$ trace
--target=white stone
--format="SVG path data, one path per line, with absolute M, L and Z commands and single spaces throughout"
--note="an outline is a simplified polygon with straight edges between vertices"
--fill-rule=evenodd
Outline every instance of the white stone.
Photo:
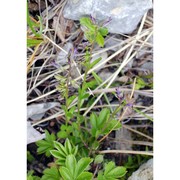
M 128 34 L 133 32 L 136 28 L 138 24 L 143 16 L 148 10 L 152 8 L 152 0 L 117 0 L 119 1 L 111 0 L 68 0 L 63 12 L 65 18 L 71 19 L 74 20 L 79 20 L 81 17 L 88 16 L 92 15 L 96 20 L 101 21 L 107 21 L 111 17 L 111 21 L 106 25 L 110 33 L 124 34 Z
M 145 163 L 143 164 L 142 164 L 138 170 L 133 173 L 131 177 L 128 178 L 128 180 L 153 180 L 153 158 L 149 160 Z

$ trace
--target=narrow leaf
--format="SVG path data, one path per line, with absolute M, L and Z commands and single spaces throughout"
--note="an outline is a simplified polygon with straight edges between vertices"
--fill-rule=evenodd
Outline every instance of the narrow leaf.
M 88 166 L 92 161 L 92 159 L 88 158 L 83 158 L 79 160 L 77 164 L 77 166 L 75 172 L 75 177 L 79 177 L 81 174 Z
M 68 155 L 66 158 L 66 166 L 67 168 L 70 172 L 73 178 L 74 176 L 75 178 L 75 171 L 76 165 L 77 163 L 74 155 Z
M 60 169 L 60 173 L 64 180 L 73 180 L 73 178 L 69 170 L 65 167 L 61 167 Z
M 99 46 L 103 47 L 104 45 L 104 39 L 102 35 L 98 32 L 96 38 L 96 42 L 97 42 Z
M 93 174 L 89 172 L 84 172 L 76 179 L 79 180 L 92 180 L 93 176 Z

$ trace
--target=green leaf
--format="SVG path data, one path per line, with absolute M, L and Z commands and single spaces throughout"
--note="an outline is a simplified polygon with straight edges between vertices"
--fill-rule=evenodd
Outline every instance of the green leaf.
M 110 163 L 109 161 L 109 163 L 105 165 L 105 169 L 104 173 L 105 175 L 109 173 L 115 166 L 115 163 L 111 161 Z
M 112 161 L 107 164 L 105 164 L 105 169 L 104 174 L 102 173 L 98 174 L 98 180 L 104 179 L 105 180 L 116 180 L 118 178 L 123 177 L 126 173 L 126 168 L 121 166 L 116 167 L 114 162 Z
M 102 109 L 99 115 L 99 117 L 97 123 L 98 129 L 102 129 L 100 128 L 104 127 L 104 125 L 107 121 L 110 115 L 110 110 L 106 108 Z
M 82 17 L 80 20 L 80 24 L 86 27 L 91 31 L 95 31 L 95 27 L 92 22 L 90 18 L 88 17 Z
M 103 81 L 93 70 L 92 74 L 95 79 L 99 85 L 100 84 L 103 82 Z
M 104 27 L 100 27 L 98 30 L 102 36 L 106 36 L 108 33 L 108 29 Z
M 94 88 L 97 85 L 97 82 L 95 80 L 91 80 L 90 82 L 87 82 L 85 83 L 85 87 L 84 88 L 87 89 L 87 88 Z M 89 94 L 88 95 L 89 95 Z M 88 96 L 89 97 L 89 96 Z
M 66 158 L 66 167 L 70 172 L 73 178 L 74 176 L 75 178 L 75 173 L 76 165 L 77 163 L 74 155 L 68 155 Z
M 30 162 L 34 161 L 35 159 L 31 153 L 29 152 L 31 151 L 27 151 L 27 160 Z
M 93 174 L 89 172 L 84 172 L 76 179 L 79 180 L 92 180 L 93 176 Z
M 65 167 L 61 167 L 60 169 L 60 173 L 64 180 L 73 180 L 73 177 L 70 172 L 69 169 L 68 169 Z
M 104 39 L 100 32 L 98 32 L 96 38 L 96 42 L 97 42 L 99 46 L 103 47 L 104 45 Z
M 95 113 L 91 113 L 90 117 L 90 121 L 93 129 L 96 129 L 94 130 L 98 129 L 97 120 L 97 115 Z
M 95 158 L 94 162 L 95 164 L 99 164 L 103 162 L 104 158 L 103 159 L 103 155 L 97 155 Z
M 46 138 L 45 139 L 50 142 L 53 142 L 56 138 L 54 134 L 50 134 L 46 129 L 45 132 Z
M 56 150 L 51 150 L 50 152 L 55 158 L 59 159 L 62 158 L 60 159 L 65 159 L 66 156 L 60 152 Z
M 28 38 L 27 41 L 27 47 L 31 47 L 39 45 L 42 41 L 43 43 L 43 39 L 32 39 Z
M 60 131 L 57 133 L 57 137 L 60 138 L 67 138 L 68 137 L 68 133 L 65 131 Z
M 50 150 L 54 149 L 54 142 L 53 142 L 56 138 L 57 137 L 53 134 L 49 134 L 49 133 L 46 129 L 45 131 L 46 136 L 45 140 L 41 140 L 36 142 L 36 144 L 38 147 L 37 151 L 39 155 L 40 154 L 41 154 L 45 153 L 48 158 L 51 154 L 50 155 Z
M 76 97 L 74 94 L 73 96 L 69 97 L 68 96 L 67 103 L 68 106 L 71 105 L 71 104 L 74 100 Z
M 82 98 L 83 99 L 87 99 L 90 95 L 87 93 L 83 95 Z
M 95 60 L 90 64 L 90 68 L 92 68 L 101 61 L 102 58 L 100 56 L 99 58 Z
M 88 166 L 93 160 L 90 158 L 83 158 L 79 160 L 77 164 L 77 166 L 75 172 L 75 177 L 79 177 L 81 174 Z
M 106 180 L 103 175 L 103 172 L 101 170 L 98 174 L 98 175 L 97 179 L 100 180 Z
M 51 167 L 50 169 L 48 168 L 43 171 L 43 174 L 45 175 L 43 175 L 41 180 L 59 180 L 60 178 L 60 174 L 57 168 L 55 167 Z
M 78 150 L 78 146 L 77 146 L 73 148 L 72 153 L 72 154 L 76 155 Z
M 119 167 L 121 166 L 117 167 L 113 169 L 109 172 L 108 173 L 107 177 L 111 177 L 118 178 L 123 177 L 126 173 L 126 168 L 124 167 Z
M 65 149 L 66 149 L 68 154 L 71 154 L 72 150 L 72 147 L 69 141 L 69 139 L 66 139 L 65 144 Z
M 67 152 L 64 146 L 60 143 L 56 141 L 54 141 L 54 146 L 59 152 L 65 156 L 67 155 Z
M 102 132 L 105 133 L 105 134 L 109 132 L 111 129 L 116 130 L 122 127 L 121 123 L 119 121 L 115 120 L 110 120 L 110 122 L 108 122 L 107 128 Z

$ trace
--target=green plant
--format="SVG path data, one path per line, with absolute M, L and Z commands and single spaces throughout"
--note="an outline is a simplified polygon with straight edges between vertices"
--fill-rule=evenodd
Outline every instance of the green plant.
M 57 167 L 50 167 L 52 168 L 48 168 L 43 171 L 43 175 L 44 174 L 41 179 L 42 180 L 59 180 L 61 178 L 60 173 Z
M 90 81 L 87 80 L 89 70 L 93 68 L 101 59 L 100 57 L 91 63 L 92 48 L 86 46 L 84 60 L 82 64 L 85 70 L 82 83 L 78 88 L 78 92 L 70 96 L 69 93 L 69 85 L 73 83 L 69 72 L 67 76 L 57 75 L 55 77 L 59 82 L 57 88 L 61 93 L 65 100 L 65 104 L 61 106 L 64 112 L 64 124 L 62 124 L 58 133 L 57 132 L 58 141 L 55 135 L 45 131 L 46 135 L 45 140 L 41 140 L 36 143 L 38 147 L 37 152 L 41 154 L 45 153 L 48 158 L 51 154 L 55 159 L 55 166 L 44 170 L 42 180 L 51 179 L 76 180 L 86 179 L 88 180 L 96 178 L 104 180 L 109 179 L 111 175 L 113 180 L 114 180 L 126 174 L 126 169 L 122 167 L 116 167 L 114 162 L 110 162 L 104 165 L 104 169 L 101 168 L 105 161 L 102 155 L 98 154 L 98 150 L 101 144 L 100 138 L 104 137 L 114 130 L 121 128 L 121 124 L 114 115 L 126 104 L 121 104 L 113 111 L 103 107 L 100 112 L 97 111 L 91 112 L 86 116 L 82 114 L 82 109 L 90 106 L 96 96 L 92 97 L 89 91 L 94 89 L 102 83 L 102 79 L 94 72 L 92 72 L 94 79 Z M 80 18 L 81 25 L 86 27 L 85 35 L 90 42 L 92 47 L 94 43 L 98 43 L 99 46 L 104 46 L 104 36 L 106 36 L 108 32 L 106 28 L 100 27 L 92 22 L 90 18 Z M 91 174 L 92 166 L 101 171 L 99 173 Z M 61 141 L 65 140 L 64 145 L 59 142 L 59 138 Z M 68 61 L 70 68 L 71 72 L 71 60 Z M 107 101 L 108 97 L 104 96 Z
M 59 165 L 64 165 L 66 160 L 66 157 L 71 154 L 76 155 L 78 147 L 76 146 L 77 147 L 72 147 L 71 142 L 70 144 L 69 139 L 66 139 L 65 144 L 65 146 L 64 146 L 60 143 L 56 141 L 54 141 L 54 146 L 56 149 L 57 150 L 52 150 L 50 151 L 52 155 L 56 158 L 57 158 L 56 164 L 57 163 Z
M 105 166 L 104 171 L 102 171 L 98 173 L 98 178 L 96 179 L 101 180 L 116 180 L 122 177 L 126 174 L 126 168 L 124 167 L 118 166 L 120 167 L 116 167 L 114 162 L 110 161 L 112 162 L 110 162 L 107 164 L 105 164 Z
M 34 173 L 32 169 L 31 171 L 28 172 L 27 176 L 27 180 L 40 180 L 41 178 L 37 176 L 34 176 L 33 173 Z
M 64 180 L 82 180 L 86 179 L 87 180 L 91 180 L 93 176 L 93 174 L 89 172 L 86 171 L 86 169 L 91 162 L 92 162 L 92 159 L 90 158 L 81 158 L 77 163 L 75 156 L 71 154 L 70 156 L 69 154 L 66 158 L 65 166 L 62 166 L 60 169 L 61 176 L 62 176 Z
M 97 165 L 103 163 L 104 159 L 102 155 L 98 155 L 94 158 L 87 157 L 79 158 L 78 162 L 77 159 L 78 146 L 74 147 L 73 146 L 67 138 L 64 144 L 64 145 L 56 141 L 54 141 L 54 145 L 56 150 L 52 150 L 50 151 L 53 156 L 57 159 L 54 166 L 50 168 L 45 169 L 43 172 L 42 180 L 57 180 L 61 179 L 66 180 L 92 180 L 95 175 L 97 175 L 90 172 L 91 168 L 91 164 Z M 113 163 L 112 161 L 107 164 L 105 164 L 104 169 L 100 170 L 97 176 L 98 180 L 115 180 L 120 177 L 124 176 L 126 173 L 126 168 L 120 166 L 116 167 L 114 161 Z
M 27 151 L 27 160 L 30 162 L 34 161 L 35 159 L 31 153 L 29 152 L 31 151 Z
M 56 136 L 54 134 L 50 134 L 47 130 L 45 130 L 45 134 L 46 136 L 45 140 L 41 140 L 36 142 L 37 147 L 38 145 L 37 153 L 39 154 L 43 154 L 44 152 L 47 157 L 48 157 L 52 154 L 50 154 L 50 150 L 54 149 L 54 141 L 56 140 Z
M 142 78 L 138 77 L 136 82 L 135 89 L 139 90 L 139 89 L 147 87 L 153 88 L 153 84 L 151 83 L 144 82 L 146 81 Z
M 100 27 L 92 22 L 92 20 L 88 17 L 82 17 L 80 20 L 80 24 L 85 27 L 85 35 L 87 39 L 88 39 L 90 43 L 96 42 L 99 46 L 103 47 L 104 45 L 104 35 L 105 37 L 108 33 L 108 29 L 104 27 Z
M 100 136 L 98 135 L 103 135 L 107 133 L 113 128 L 113 130 L 119 129 L 121 126 L 120 122 L 117 122 L 117 120 L 113 119 L 110 120 L 110 113 L 109 109 L 105 108 L 99 113 L 99 117 L 96 113 L 91 113 L 90 120 L 92 128 L 91 129 L 91 133 L 93 137 L 97 138 Z
M 27 9 L 27 22 L 28 26 L 33 34 L 34 35 L 29 36 L 31 35 L 28 35 L 27 40 L 27 47 L 31 47 L 39 45 L 42 41 L 43 43 L 42 28 L 43 28 L 42 23 L 42 18 L 39 16 L 38 15 L 39 22 L 35 22 L 35 20 L 32 20 L 31 16 L 30 16 L 28 8 Z

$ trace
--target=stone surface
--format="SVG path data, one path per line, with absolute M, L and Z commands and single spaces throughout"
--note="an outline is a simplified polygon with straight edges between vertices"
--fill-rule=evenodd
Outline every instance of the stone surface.
M 153 62 L 146 62 L 140 67 L 147 70 L 153 71 Z
M 119 34 L 123 33 L 126 34 L 130 33 L 134 30 L 135 30 L 142 17 L 148 10 L 152 8 L 152 0 L 117 0 L 119 1 L 111 0 L 68 0 L 63 12 L 65 18 L 66 18 L 74 20 L 79 20 L 81 17 L 86 16 L 92 16 L 98 21 L 102 21 L 107 22 L 111 18 L 110 22 L 105 25 L 108 29 L 110 33 L 115 33 Z
M 140 168 L 132 174 L 132 176 L 127 179 L 130 180 L 153 180 L 153 159 L 148 160 L 147 162 L 140 166 Z
M 57 55 L 57 59 L 56 57 L 55 62 L 56 63 L 58 67 L 65 65 L 69 64 L 68 63 L 68 56 L 67 52 L 68 54 L 73 47 L 73 44 L 70 42 L 69 42 L 67 43 L 62 47 L 67 53 L 65 53 L 65 52 L 61 50 Z
M 30 122 L 27 122 L 27 144 L 29 144 L 40 140 L 44 138 L 45 138 L 45 133 L 42 134 L 37 131 L 37 130 L 33 128 Z
M 33 120 L 39 120 L 44 116 L 45 112 L 52 108 L 56 107 L 54 106 L 59 106 L 61 105 L 57 102 L 50 102 L 46 103 L 34 104 L 27 106 L 27 118 L 31 118 Z

